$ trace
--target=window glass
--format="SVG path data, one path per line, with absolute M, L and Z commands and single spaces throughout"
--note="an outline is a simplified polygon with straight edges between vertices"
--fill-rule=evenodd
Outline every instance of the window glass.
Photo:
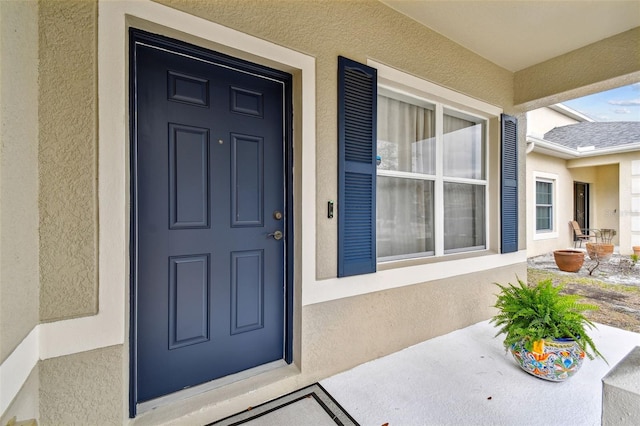
M 383 176 L 378 176 L 377 181 L 377 245 L 378 257 L 385 258 L 415 254 L 432 254 L 434 250 L 433 224 L 433 181 L 414 179 L 408 179 Z
M 465 118 L 445 113 L 443 123 L 444 171 L 444 175 L 448 177 L 454 177 L 474 179 L 485 179 L 484 165 L 485 163 L 484 143 L 483 139 L 484 131 L 482 122 L 471 121 Z
M 378 155 L 380 159 L 379 170 L 387 170 L 429 174 L 435 174 L 435 119 L 433 110 L 396 99 L 384 96 L 378 96 Z
M 485 243 L 485 186 L 453 183 L 444 182 L 444 243 L 445 253 L 475 248 L 484 247 Z
M 462 251 L 484 249 L 486 245 L 486 215 L 485 146 L 486 120 L 472 116 L 383 88 L 378 96 L 378 161 L 376 190 L 377 232 L 377 259 L 383 261 L 414 257 L 440 255 Z
M 553 230 L 552 216 L 553 192 L 553 183 L 548 181 L 536 181 L 536 231 L 549 231 Z

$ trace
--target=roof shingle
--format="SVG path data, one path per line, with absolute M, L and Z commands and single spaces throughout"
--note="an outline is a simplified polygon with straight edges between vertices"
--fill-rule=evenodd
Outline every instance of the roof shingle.
M 545 140 L 570 148 L 575 149 L 592 146 L 596 149 L 612 148 L 635 143 L 640 143 L 640 122 L 583 122 L 565 126 L 557 127 L 551 130 L 544 135 Z

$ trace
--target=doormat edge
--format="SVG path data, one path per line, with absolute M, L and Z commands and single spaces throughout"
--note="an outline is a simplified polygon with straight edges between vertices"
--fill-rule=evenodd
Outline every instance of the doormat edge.
M 227 426 L 240 425 L 273 412 L 279 409 L 295 403 L 305 398 L 312 397 L 323 409 L 332 420 L 339 426 L 359 426 L 359 424 L 326 390 L 320 383 L 317 382 L 253 407 L 247 409 L 232 415 L 205 425 L 208 426 Z

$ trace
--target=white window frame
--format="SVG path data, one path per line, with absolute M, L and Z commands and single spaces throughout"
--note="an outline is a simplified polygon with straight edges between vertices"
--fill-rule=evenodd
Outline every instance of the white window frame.
M 558 201 L 557 197 L 558 189 L 558 175 L 544 172 L 534 172 L 533 177 L 533 189 L 532 194 L 533 200 L 532 204 L 533 216 L 532 224 L 534 240 L 542 240 L 558 238 Z M 551 183 L 552 187 L 552 203 L 551 212 L 552 230 L 537 230 L 537 202 L 536 198 L 537 194 L 536 183 L 539 182 Z
M 493 219 L 490 215 L 489 161 L 490 119 L 500 115 L 501 110 L 483 102 L 415 77 L 407 78 L 407 74 L 369 60 L 369 64 L 379 69 L 378 82 L 378 89 L 384 93 L 393 92 L 395 98 L 420 106 L 427 104 L 434 107 L 435 114 L 436 164 L 436 174 L 419 176 L 414 173 L 381 170 L 377 170 L 377 175 L 430 180 L 434 181 L 434 197 L 436 201 L 434 215 L 434 226 L 435 246 L 434 254 L 420 253 L 385 257 L 377 259 L 378 265 L 407 260 L 440 258 L 464 252 L 473 253 L 487 251 L 491 245 L 491 223 Z M 485 247 L 468 248 L 456 250 L 448 250 L 445 254 L 444 243 L 444 182 L 483 185 L 485 189 Z M 451 177 L 444 177 L 443 121 L 445 112 L 457 114 L 484 122 L 484 179 L 474 179 Z M 398 73 L 398 79 L 391 79 L 394 72 Z M 379 74 L 382 68 L 384 75 Z

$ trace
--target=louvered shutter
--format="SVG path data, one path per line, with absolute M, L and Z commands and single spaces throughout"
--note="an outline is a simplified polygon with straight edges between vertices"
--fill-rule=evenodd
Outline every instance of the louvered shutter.
M 338 131 L 339 135 L 338 172 L 338 277 L 376 272 L 376 236 L 375 232 L 376 157 L 377 79 L 377 70 L 340 56 L 338 62 Z
M 518 251 L 518 167 L 517 118 L 503 114 L 501 116 L 501 253 L 508 253 Z

